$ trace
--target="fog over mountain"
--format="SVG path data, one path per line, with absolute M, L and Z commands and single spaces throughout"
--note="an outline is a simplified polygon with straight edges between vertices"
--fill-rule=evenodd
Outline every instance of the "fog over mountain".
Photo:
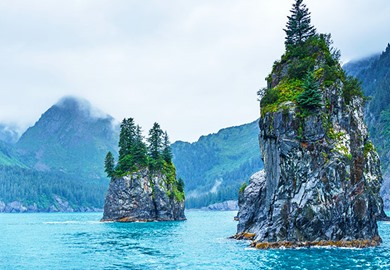
M 201 135 L 217 132 L 219 128 L 238 125 L 252 121 L 258 114 L 256 91 L 266 85 L 264 80 L 274 61 L 283 52 L 284 28 L 292 1 L 279 0 L 271 1 L 248 0 L 242 1 L 185 1 L 171 0 L 163 1 L 106 0 L 66 1 L 22 0 L 18 1 L 3 1 L 0 5 L 0 15 L 4 26 L 1 37 L 0 90 L 2 97 L 0 101 L 0 122 L 16 123 L 25 129 L 33 124 L 42 112 L 64 95 L 75 95 L 88 99 L 99 108 L 117 119 L 133 116 L 143 127 L 150 127 L 155 120 L 170 131 L 172 141 L 181 140 L 195 142 Z M 338 1 L 334 0 L 325 1 L 305 0 L 312 13 L 312 21 L 319 31 L 332 33 L 335 46 L 341 50 L 344 62 L 381 51 L 388 41 L 390 20 L 390 2 L 386 0 L 359 1 L 353 0 Z

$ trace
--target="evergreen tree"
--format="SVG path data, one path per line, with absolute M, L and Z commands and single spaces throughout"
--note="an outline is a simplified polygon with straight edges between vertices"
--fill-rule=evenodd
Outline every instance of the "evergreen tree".
M 120 128 L 121 126 L 119 141 L 119 145 L 118 143 L 119 149 L 119 160 L 120 160 L 124 159 L 127 155 L 131 154 L 131 148 L 133 147 L 135 139 L 136 127 L 133 118 L 127 118 L 129 119 L 124 118 L 122 122 Z
M 303 84 L 304 91 L 297 97 L 297 102 L 301 108 L 310 110 L 321 106 L 322 98 L 322 96 L 320 92 L 318 83 L 311 72 L 308 72 L 304 81 Z
M 293 7 L 290 11 L 292 16 L 288 16 L 287 29 L 283 29 L 286 33 L 285 44 L 287 48 L 292 45 L 296 45 L 300 44 L 305 41 L 316 33 L 316 29 L 311 24 L 310 11 L 309 13 L 308 9 L 305 4 L 302 4 L 303 0 L 297 0 L 293 5 Z
M 134 161 L 138 166 L 142 167 L 147 165 L 147 148 L 145 143 L 144 142 L 144 136 L 143 138 L 142 133 L 141 126 L 137 125 L 135 133 L 133 149 L 131 151 Z
M 184 182 L 182 178 L 179 178 L 178 182 L 177 183 L 177 190 L 182 193 L 184 193 L 184 189 L 185 185 Z
M 108 152 L 105 158 L 105 172 L 106 172 L 108 177 L 113 177 L 114 173 L 114 168 L 115 164 L 114 164 L 115 162 L 113 154 L 110 152 Z
M 160 159 L 163 146 L 163 139 L 162 137 L 164 133 L 158 123 L 154 123 L 153 127 L 151 128 L 149 132 L 149 136 L 147 140 L 149 144 L 148 145 L 148 152 L 150 157 L 156 161 Z
M 172 159 L 173 157 L 171 149 L 170 144 L 169 138 L 167 132 L 165 132 L 163 136 L 163 145 L 162 156 L 164 160 L 168 163 L 172 163 Z

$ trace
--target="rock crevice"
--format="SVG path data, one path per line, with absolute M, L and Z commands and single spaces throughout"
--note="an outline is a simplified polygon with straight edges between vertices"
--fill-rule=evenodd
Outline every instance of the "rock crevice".
M 264 170 L 252 176 L 250 183 L 244 191 L 240 193 L 238 235 L 245 233 L 254 234 L 255 243 L 270 243 L 287 242 L 292 243 L 330 241 L 349 244 L 356 240 L 370 240 L 363 243 L 370 245 L 376 245 L 380 243 L 376 221 L 383 215 L 383 203 L 379 193 L 382 180 L 379 158 L 368 137 L 367 130 L 363 122 L 362 99 L 356 97 L 349 106 L 344 104 L 341 94 L 337 94 L 337 89 L 325 89 L 325 93 L 336 102 L 329 114 L 326 108 L 319 109 L 316 113 L 304 119 L 299 119 L 297 107 L 290 102 L 288 110 L 283 109 L 268 113 L 260 119 L 260 134 L 259 139 L 264 166 Z M 304 120 L 304 127 L 300 132 L 298 127 L 302 126 Z M 303 244 L 291 244 L 291 246 L 303 246 Z M 361 242 L 353 242 L 362 246 Z

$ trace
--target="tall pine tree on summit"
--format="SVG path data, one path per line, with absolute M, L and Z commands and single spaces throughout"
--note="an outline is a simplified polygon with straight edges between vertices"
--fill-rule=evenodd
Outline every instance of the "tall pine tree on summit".
M 286 47 L 297 45 L 302 43 L 312 36 L 316 34 L 316 29 L 311 24 L 310 12 L 309 11 L 305 4 L 302 4 L 303 0 L 296 0 L 295 4 L 293 4 L 293 8 L 291 10 L 291 16 L 288 16 L 287 29 L 283 29 L 286 33 L 285 43 Z

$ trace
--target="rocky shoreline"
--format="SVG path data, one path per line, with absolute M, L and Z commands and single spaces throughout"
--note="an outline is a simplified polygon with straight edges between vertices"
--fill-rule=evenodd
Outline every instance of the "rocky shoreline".
M 340 247 L 359 248 L 363 248 L 374 247 L 379 246 L 382 241 L 380 237 L 376 236 L 375 238 L 369 239 L 344 240 L 336 241 L 329 240 L 313 241 L 301 241 L 303 242 L 295 241 L 269 242 L 265 242 L 253 241 L 249 246 L 258 249 L 272 249 L 295 248 L 299 248 L 322 247 Z M 230 238 L 240 240 L 253 240 L 257 235 L 250 233 L 240 233 Z
M 19 201 L 14 201 L 7 203 L 0 201 L 0 213 L 37 213 L 44 212 L 49 213 L 64 212 L 68 213 L 75 212 L 102 212 L 104 209 L 94 207 L 78 206 L 72 206 L 66 201 L 55 195 L 54 199 L 55 203 L 50 205 L 46 207 L 39 206 L 35 203 L 31 204 L 25 204 Z
M 216 203 L 212 204 L 205 207 L 200 208 L 200 210 L 209 211 L 238 211 L 238 201 L 236 200 L 229 200 L 224 202 Z

